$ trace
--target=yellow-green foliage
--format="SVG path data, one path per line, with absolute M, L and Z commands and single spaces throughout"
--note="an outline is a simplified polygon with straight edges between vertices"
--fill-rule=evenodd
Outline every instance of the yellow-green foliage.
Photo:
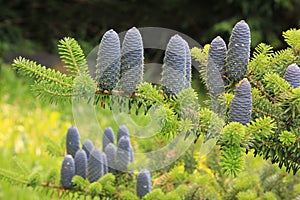
M 153 190 L 144 197 L 145 200 L 164 200 L 165 198 L 165 196 L 161 189 L 157 188 Z
M 241 192 L 240 191 L 237 195 L 237 199 L 240 200 L 250 200 L 257 199 L 257 195 L 255 191 L 249 189 L 249 190 Z
M 121 199 L 124 200 L 122 199 L 127 200 L 138 200 L 139 199 L 136 195 L 129 191 L 123 191 L 120 193 L 120 197 L 119 195 L 120 199 Z
M 91 195 L 92 196 L 96 196 L 100 195 L 100 194 L 102 190 L 102 185 L 98 182 L 94 182 L 90 184 L 88 189 Z
M 284 32 L 283 31 L 283 36 L 288 45 L 292 47 L 295 51 L 299 51 L 300 49 L 300 41 L 299 43 L 300 37 L 300 30 L 298 29 L 293 28 L 293 29 L 288 30 Z
M 240 147 L 245 135 L 245 127 L 241 124 L 237 122 L 231 122 L 230 124 L 226 125 L 222 131 L 221 136 L 222 143 L 225 145 L 221 147 L 221 164 L 224 174 L 229 175 L 237 176 L 240 171 L 242 170 L 243 166 L 243 159 L 242 150 Z
M 270 192 L 266 192 L 262 197 L 261 199 L 264 200 L 277 200 L 278 198 L 274 193 Z
M 191 50 L 191 56 L 195 59 L 200 63 L 205 64 L 206 60 L 207 62 L 208 52 L 210 45 L 206 44 L 208 45 L 205 45 L 203 49 L 200 49 L 196 47 L 193 47 Z

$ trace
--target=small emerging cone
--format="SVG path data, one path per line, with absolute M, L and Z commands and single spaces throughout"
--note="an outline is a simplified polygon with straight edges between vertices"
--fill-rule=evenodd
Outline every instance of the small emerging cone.
M 119 142 L 120 138 L 124 136 L 128 136 L 129 137 L 130 136 L 129 131 L 126 125 L 121 125 L 120 127 L 119 125 L 117 139 L 117 144 Z
M 145 196 L 147 193 L 151 192 L 152 188 L 151 174 L 150 173 L 148 170 L 144 169 L 145 170 L 141 170 L 137 177 L 136 190 L 137 196 L 141 198 Z
M 61 170 L 61 176 L 60 181 L 63 188 L 67 189 L 71 189 L 73 185 L 72 180 L 75 174 L 75 165 L 73 157 L 70 155 L 66 155 L 62 163 Z
M 298 65 L 294 63 L 290 65 L 289 65 L 285 72 L 284 77 L 285 80 L 294 88 L 298 88 L 300 85 L 300 69 Z
M 96 182 L 98 180 L 102 177 L 104 173 L 103 172 L 103 157 L 101 151 L 96 148 L 94 148 L 90 155 L 88 162 L 88 166 L 87 175 L 88 180 L 92 183 L 92 182 Z
M 66 146 L 67 154 L 71 154 L 74 159 L 76 153 L 80 148 L 80 138 L 78 130 L 75 126 L 71 126 L 68 130 L 67 132 L 66 141 Z
M 81 176 L 81 177 L 85 179 L 86 178 L 87 164 L 87 156 L 85 151 L 81 149 L 77 151 L 74 159 L 75 163 L 75 175 Z
M 102 152 L 103 167 L 103 175 L 107 174 L 108 172 L 108 164 L 107 155 L 104 153 L 106 152 Z
M 97 57 L 96 72 L 95 70 L 96 75 L 95 78 L 98 85 L 101 89 L 111 90 L 115 88 L 118 81 L 120 70 L 120 42 L 118 34 L 113 30 L 111 29 L 104 34 L 101 40 L 98 51 Z
M 245 125 L 250 122 L 251 118 L 252 108 L 252 97 L 251 86 L 249 82 L 245 77 L 239 84 L 236 88 L 235 93 L 230 106 L 229 117 L 229 122 L 238 122 L 244 125 Z
M 128 136 L 125 136 L 121 137 L 118 143 L 118 146 L 116 154 L 116 158 L 115 165 L 116 169 L 120 171 L 126 171 L 129 163 L 131 159 L 130 149 L 131 147 L 130 140 Z
M 87 158 L 89 158 L 90 154 L 94 148 L 93 142 L 91 140 L 87 139 L 83 142 L 82 149 L 86 152 Z
M 114 132 L 112 128 L 110 127 L 106 127 L 108 128 L 105 128 L 102 140 L 103 152 L 105 148 L 109 143 L 114 143 Z
M 115 166 L 115 161 L 117 149 L 113 143 L 109 143 L 105 148 L 104 151 L 106 155 L 107 159 L 108 172 L 111 173 L 115 174 L 116 173 Z
M 247 23 L 243 20 L 242 20 L 236 24 L 233 29 L 230 37 L 229 42 L 226 60 L 225 70 L 225 74 L 227 78 L 230 81 L 239 81 L 243 78 L 246 73 L 249 60 L 250 56 L 250 41 L 251 43 L 250 29 Z
M 128 161 L 133 162 L 134 162 L 134 151 L 132 146 L 130 146 L 130 152 L 129 150 L 130 154 L 130 160 Z

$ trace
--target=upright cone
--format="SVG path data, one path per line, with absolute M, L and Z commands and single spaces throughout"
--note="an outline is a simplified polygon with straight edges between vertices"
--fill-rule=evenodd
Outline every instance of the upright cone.
M 236 24 L 233 29 L 230 37 L 229 42 L 226 60 L 225 70 L 225 74 L 229 80 L 230 81 L 239 81 L 243 78 L 246 73 L 250 55 L 250 44 L 251 40 L 250 33 L 250 29 L 247 23 L 243 20 L 242 20 Z
M 238 122 L 244 125 L 245 125 L 250 122 L 251 118 L 252 108 L 252 97 L 251 86 L 249 82 L 245 77 L 239 84 L 236 88 L 234 96 L 231 103 L 229 114 L 229 122 Z

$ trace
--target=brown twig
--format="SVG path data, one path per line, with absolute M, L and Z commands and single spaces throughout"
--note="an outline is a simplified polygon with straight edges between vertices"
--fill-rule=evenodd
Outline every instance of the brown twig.
M 263 86 L 262 87 L 260 81 L 256 82 L 257 81 L 252 80 L 251 76 L 248 76 L 248 78 L 251 84 L 252 84 L 262 92 L 267 98 L 273 102 L 276 102 L 277 100 L 277 99 L 273 97 L 267 92 Z
M 271 114 L 258 109 L 257 109 L 253 107 L 252 109 L 256 112 L 270 117 L 277 119 L 277 120 L 280 119 L 279 117 Z

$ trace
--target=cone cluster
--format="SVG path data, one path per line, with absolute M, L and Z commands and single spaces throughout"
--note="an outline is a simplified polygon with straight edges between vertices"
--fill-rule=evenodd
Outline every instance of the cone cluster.
M 208 62 L 206 72 L 206 81 L 209 91 L 211 95 L 215 96 L 224 92 L 224 87 L 231 82 L 238 82 L 242 80 L 246 73 L 249 60 L 250 56 L 250 50 L 251 40 L 250 29 L 247 23 L 243 20 L 242 20 L 235 24 L 230 37 L 228 47 L 222 38 L 218 36 L 212 40 L 208 54 Z
M 124 40 L 122 44 L 122 49 L 120 46 L 120 40 L 118 34 L 112 29 L 106 32 L 103 36 L 100 43 L 97 56 L 97 61 L 95 73 L 95 77 L 98 87 L 104 90 L 109 90 L 117 89 L 129 95 L 135 92 L 137 85 L 141 83 L 143 79 L 143 44 L 142 37 L 140 33 L 137 28 L 133 27 L 126 32 Z
M 117 146 L 115 146 L 115 138 L 113 129 L 110 127 L 105 128 L 104 133 L 102 139 L 102 151 L 95 146 L 91 140 L 87 139 L 82 143 L 82 148 L 80 148 L 80 137 L 78 129 L 74 126 L 72 126 L 68 129 L 66 137 L 66 154 L 63 160 L 61 168 L 61 183 L 64 188 L 68 189 L 72 188 L 72 178 L 76 175 L 80 176 L 85 179 L 87 178 L 91 183 L 99 180 L 103 176 L 107 173 L 111 173 L 115 174 L 119 171 L 125 171 L 128 169 L 128 165 L 132 162 L 134 162 L 134 153 L 133 148 L 131 144 L 129 131 L 125 125 L 120 125 L 118 131 L 117 142 Z

